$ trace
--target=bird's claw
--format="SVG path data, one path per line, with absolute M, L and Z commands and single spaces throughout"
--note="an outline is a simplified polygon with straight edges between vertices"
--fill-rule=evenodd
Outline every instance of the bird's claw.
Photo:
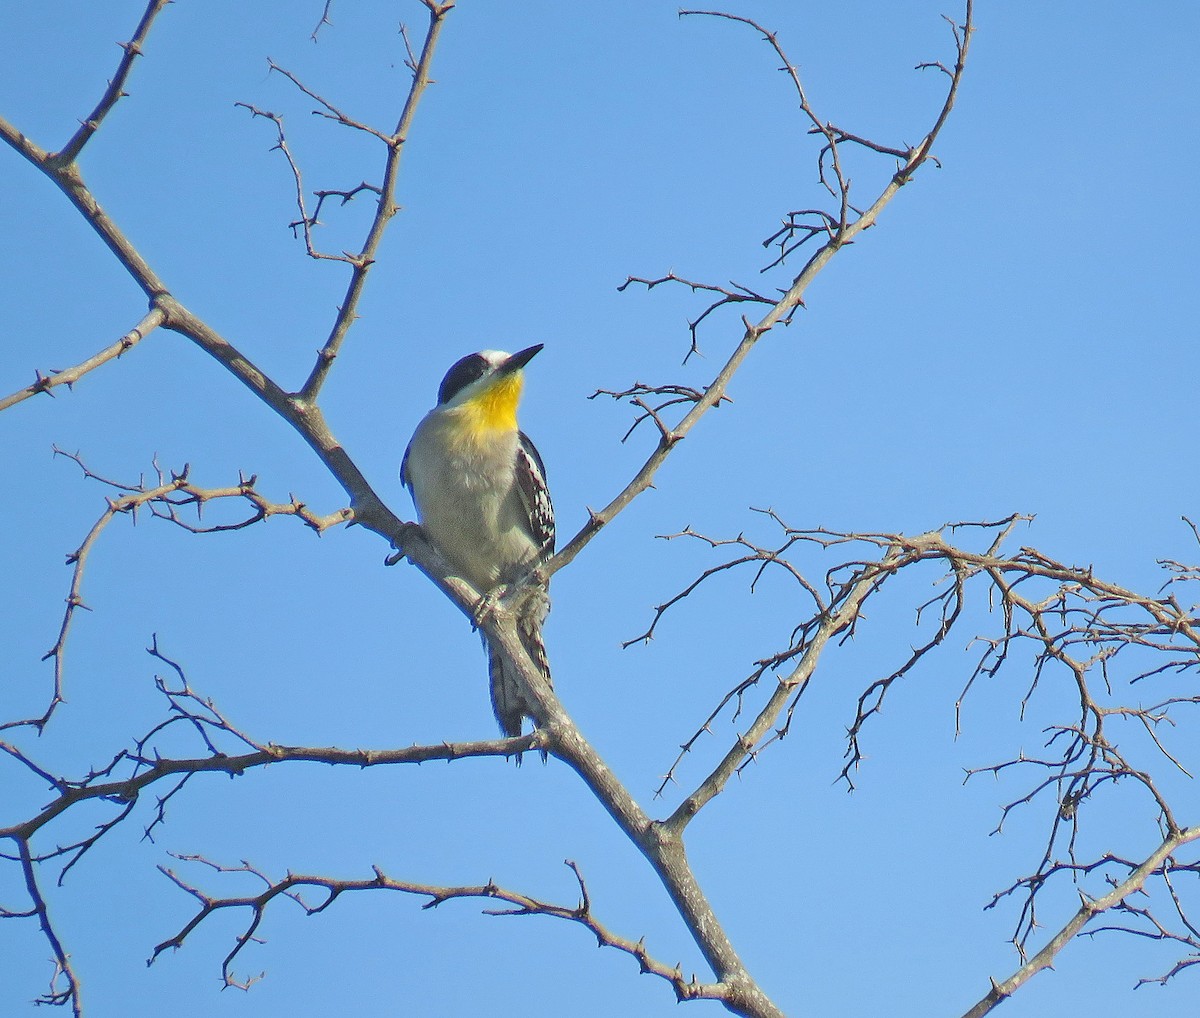
M 509 588 L 507 584 L 500 584 L 481 596 L 472 608 L 472 618 L 473 628 L 477 630 L 483 627 L 489 619 L 493 617 L 507 593 Z

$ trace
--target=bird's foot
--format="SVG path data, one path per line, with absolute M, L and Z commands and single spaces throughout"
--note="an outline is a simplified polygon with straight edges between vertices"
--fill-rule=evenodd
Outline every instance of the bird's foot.
M 499 584 L 480 597 L 473 607 L 472 612 L 472 618 L 473 628 L 477 630 L 482 628 L 490 618 L 494 616 L 507 594 L 510 587 L 506 584 Z

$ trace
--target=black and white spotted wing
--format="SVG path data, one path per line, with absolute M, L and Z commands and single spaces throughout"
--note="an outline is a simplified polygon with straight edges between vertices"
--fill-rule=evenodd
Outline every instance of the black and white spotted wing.
M 516 468 L 516 486 L 530 525 L 530 535 L 540 548 L 539 560 L 544 560 L 553 554 L 555 546 L 555 529 L 554 512 L 545 476 L 544 465 L 540 455 L 528 436 L 520 432 Z

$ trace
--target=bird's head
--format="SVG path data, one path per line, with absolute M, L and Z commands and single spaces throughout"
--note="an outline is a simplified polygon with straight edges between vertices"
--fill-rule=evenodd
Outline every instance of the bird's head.
M 470 418 L 474 431 L 515 430 L 517 426 L 516 413 L 523 385 L 523 368 L 544 347 L 539 343 L 513 354 L 502 351 L 487 350 L 467 355 L 453 365 L 443 379 L 438 391 L 438 405 L 461 411 Z

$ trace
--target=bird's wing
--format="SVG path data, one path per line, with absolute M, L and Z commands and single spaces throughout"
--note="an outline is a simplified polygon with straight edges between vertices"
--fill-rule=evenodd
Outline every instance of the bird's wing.
M 412 445 L 411 440 L 409 444 L 406 448 L 400 467 L 400 479 L 403 486 L 409 489 L 412 494 L 413 488 L 411 479 L 408 475 L 407 468 Z
M 544 465 L 540 455 L 530 439 L 522 431 L 519 436 L 515 477 L 517 490 L 529 524 L 529 533 L 539 548 L 543 559 L 553 553 L 555 544 L 555 530 L 554 511 L 546 481 Z

